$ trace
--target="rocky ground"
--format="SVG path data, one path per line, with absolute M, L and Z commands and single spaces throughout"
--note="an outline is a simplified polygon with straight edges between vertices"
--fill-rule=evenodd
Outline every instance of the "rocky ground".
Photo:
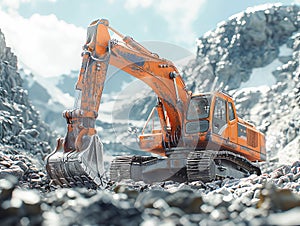
M 0 35 L 0 178 L 0 219 L 1 225 L 155 225 L 300 225 L 300 130 L 299 53 L 300 49 L 299 28 L 300 11 L 298 6 L 288 6 L 284 7 L 276 5 L 271 7 L 245 11 L 218 25 L 217 29 L 208 33 L 199 39 L 197 57 L 183 71 L 188 85 L 194 91 L 199 91 L 224 88 L 235 97 L 239 113 L 242 117 L 256 122 L 268 138 L 268 161 L 261 164 L 263 175 L 252 175 L 243 179 L 227 179 L 204 184 L 200 182 L 186 183 L 176 183 L 169 181 L 161 183 L 147 184 L 141 182 L 125 181 L 116 183 L 108 181 L 105 190 L 88 190 L 84 188 L 67 189 L 54 187 L 46 176 L 43 160 L 52 148 L 56 135 L 49 132 L 49 127 L 40 120 L 39 115 L 29 101 L 27 93 L 22 86 L 22 80 L 17 71 L 17 58 L 6 45 L 3 34 Z M 266 88 L 237 89 L 244 82 L 251 78 L 254 68 L 266 66 L 277 58 L 282 65 L 273 71 L 275 83 Z M 289 54 L 283 54 L 280 50 L 284 44 L 289 50 Z M 206 81 L 208 74 L 214 78 Z
M 127 225 L 247 225 L 299 225 L 300 203 L 300 161 L 296 161 L 292 166 L 284 165 L 269 173 L 265 173 L 260 176 L 255 175 L 242 179 L 227 179 L 210 183 L 195 182 L 187 184 L 181 184 L 170 181 L 149 185 L 141 182 L 125 181 L 118 183 L 108 183 L 105 190 L 88 190 L 84 188 L 69 189 L 51 188 L 51 192 L 45 192 L 40 189 L 24 189 L 15 178 L 10 177 L 0 180 L 0 198 L 1 202 L 0 211 L 0 217 L 2 225 Z

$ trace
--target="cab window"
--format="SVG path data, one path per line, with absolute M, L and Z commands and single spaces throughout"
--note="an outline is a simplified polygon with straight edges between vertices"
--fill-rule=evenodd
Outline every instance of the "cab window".
M 225 100 L 221 99 L 222 98 L 217 97 L 215 103 L 213 117 L 213 132 L 216 133 L 220 133 L 224 132 L 222 131 L 224 126 L 227 122 L 226 117 L 226 104 Z
M 189 120 L 195 120 L 207 118 L 209 116 L 210 106 L 210 97 L 206 96 L 202 96 L 198 97 L 193 97 L 190 102 L 188 111 L 187 118 Z
M 229 120 L 231 121 L 235 119 L 234 111 L 233 106 L 234 105 L 230 102 L 228 102 L 228 108 Z

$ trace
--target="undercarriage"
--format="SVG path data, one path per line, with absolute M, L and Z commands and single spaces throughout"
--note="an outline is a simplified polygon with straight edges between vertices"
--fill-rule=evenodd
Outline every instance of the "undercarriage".
M 180 182 L 187 182 L 198 181 L 207 182 L 219 179 L 230 178 L 242 178 L 254 174 L 260 175 L 261 173 L 260 168 L 241 156 L 225 150 L 223 151 L 201 150 L 176 150 L 166 158 L 162 158 L 143 156 L 128 156 L 118 157 L 111 163 L 110 170 L 110 180 L 115 181 L 120 181 L 123 179 L 131 179 L 135 181 L 143 181 L 147 183 L 157 182 L 170 180 Z

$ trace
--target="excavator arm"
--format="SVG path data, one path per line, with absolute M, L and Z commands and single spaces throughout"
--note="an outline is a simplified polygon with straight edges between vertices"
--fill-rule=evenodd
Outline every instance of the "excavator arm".
M 72 139 L 66 139 L 65 146 L 65 150 L 79 150 L 82 143 L 82 138 L 85 134 L 90 136 L 96 133 L 94 127 L 94 123 L 99 107 L 107 71 L 108 63 L 145 82 L 157 95 L 162 106 L 163 106 L 169 120 L 170 128 L 170 135 L 173 136 L 181 130 L 183 119 L 189 96 L 185 88 L 185 85 L 176 67 L 170 61 L 159 58 L 157 54 L 154 54 L 128 36 L 124 36 L 109 26 L 107 20 L 99 20 L 93 22 L 88 29 L 88 33 L 87 42 L 84 47 L 83 57 L 83 61 L 78 81 L 75 88 L 81 91 L 81 103 L 78 107 L 81 115 L 76 115 L 74 111 L 70 111 L 65 114 L 67 121 L 76 121 L 77 125 L 83 124 L 83 128 L 73 132 L 74 123 L 69 124 L 68 132 Z M 120 36 L 121 41 L 113 40 L 110 37 L 109 30 Z M 86 120 L 77 121 L 78 117 Z M 75 143 L 70 141 L 75 139 Z M 165 121 L 165 118 L 160 119 Z
M 67 134 L 64 143 L 64 149 L 66 152 L 71 151 L 81 151 L 84 147 L 84 137 L 86 136 L 90 137 L 96 134 L 95 125 L 95 121 L 97 117 L 107 71 L 110 54 L 110 36 L 107 29 L 106 21 L 95 21 L 88 27 L 87 36 L 87 40 L 83 48 L 82 59 L 82 64 L 76 87 L 76 89 L 80 92 L 78 106 L 75 106 L 75 110 L 65 111 L 63 114 L 67 121 L 68 127 Z

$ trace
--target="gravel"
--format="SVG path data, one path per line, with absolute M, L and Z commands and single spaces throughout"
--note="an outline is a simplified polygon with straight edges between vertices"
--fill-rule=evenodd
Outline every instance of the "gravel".
M 134 225 L 199 225 L 275 225 L 277 221 L 287 225 L 299 224 L 300 204 L 300 161 L 296 161 L 293 165 L 284 165 L 269 173 L 264 173 L 260 176 L 254 175 L 241 179 L 227 179 L 204 184 L 198 182 L 186 183 L 178 183 L 167 181 L 162 183 L 146 184 L 142 182 L 134 182 L 130 180 L 118 182 L 109 182 L 105 190 L 90 190 L 83 188 L 68 189 L 51 187 L 46 193 L 45 189 L 25 189 L 15 177 L 10 176 L 0 180 L 0 198 L 1 202 L 0 213 L 1 222 L 16 225 L 41 225 L 123 225 L 127 224 Z

